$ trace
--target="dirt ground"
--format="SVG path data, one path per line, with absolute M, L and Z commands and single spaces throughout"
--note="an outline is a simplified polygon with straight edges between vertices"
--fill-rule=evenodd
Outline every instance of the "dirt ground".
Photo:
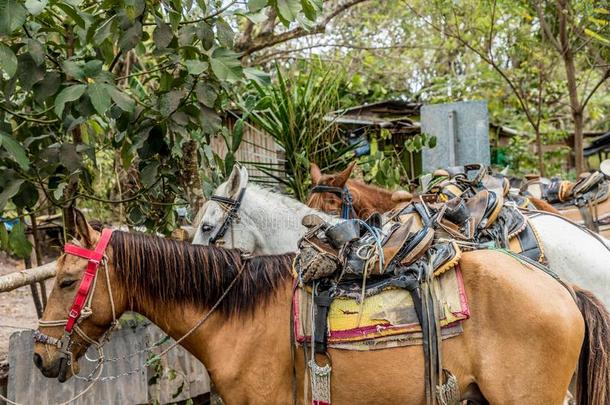
M 37 316 L 29 285 L 9 292 L 0 294 L 0 364 L 5 360 L 8 352 L 9 338 L 12 333 L 21 329 L 36 328 L 37 324 Z M 19 260 L 14 260 L 8 257 L 2 252 L 0 252 L 0 275 L 4 275 L 13 272 L 22 270 L 24 267 L 23 261 Z M 47 292 L 49 292 L 53 283 L 53 279 L 46 281 Z

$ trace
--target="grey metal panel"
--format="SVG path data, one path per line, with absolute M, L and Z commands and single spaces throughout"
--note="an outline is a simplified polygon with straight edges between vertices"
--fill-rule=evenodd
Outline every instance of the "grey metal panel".
M 209 378 L 202 364 L 181 347 L 174 348 L 163 361 L 163 365 L 173 368 L 177 377 L 171 380 L 169 367 L 165 367 L 164 377 L 160 379 L 158 385 L 148 387 L 150 369 L 142 368 L 148 353 L 143 352 L 133 356 L 129 355 L 149 346 L 165 335 L 154 324 L 135 328 L 124 328 L 113 333 L 110 341 L 104 347 L 104 352 L 107 359 L 129 357 L 118 361 L 106 362 L 102 376 L 112 376 L 138 369 L 136 373 L 108 381 L 100 381 L 82 398 L 73 403 L 80 405 L 96 405 L 102 403 L 125 404 L 142 404 L 151 403 L 158 399 L 162 403 L 171 402 L 209 392 L 210 385 Z M 20 331 L 11 336 L 9 346 L 9 361 L 8 398 L 22 404 L 32 404 L 36 403 L 53 404 L 64 402 L 85 389 L 89 382 L 72 378 L 62 385 L 55 379 L 45 378 L 32 362 L 33 350 L 32 331 Z M 82 358 L 79 363 L 81 367 L 80 376 L 87 376 L 95 365 Z M 178 387 L 183 380 L 187 382 L 181 395 L 173 399 Z M 97 354 L 94 350 L 90 349 L 87 355 L 94 360 Z M 150 396 L 153 391 L 159 395 Z M 163 347 L 172 343 L 171 339 Z
M 423 106 L 421 110 L 421 127 L 423 132 L 437 137 L 437 146 L 433 149 L 423 149 L 422 154 L 422 168 L 424 173 L 440 168 L 471 163 L 477 163 L 490 164 L 490 148 L 488 131 L 489 127 L 487 101 L 468 101 L 455 103 L 428 105 Z

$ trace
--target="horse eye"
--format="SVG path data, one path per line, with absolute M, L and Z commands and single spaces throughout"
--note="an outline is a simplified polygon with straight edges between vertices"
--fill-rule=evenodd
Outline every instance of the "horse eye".
M 213 228 L 213 226 L 208 224 L 202 224 L 201 229 L 202 232 L 208 232 L 212 230 Z
M 76 282 L 78 280 L 65 279 L 67 280 L 62 280 L 62 282 L 60 284 L 60 288 L 67 288 L 73 286 Z

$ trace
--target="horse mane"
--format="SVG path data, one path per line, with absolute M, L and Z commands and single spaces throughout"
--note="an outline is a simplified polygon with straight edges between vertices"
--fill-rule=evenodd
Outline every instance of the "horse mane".
M 226 249 L 210 246 L 193 245 L 189 243 L 142 234 L 114 231 L 110 242 L 116 274 L 119 281 L 129 293 L 129 304 L 133 307 L 138 303 L 144 303 L 170 311 L 181 305 L 191 305 L 201 309 L 209 308 L 215 304 L 242 268 L 239 278 L 217 308 L 222 314 L 229 316 L 248 314 L 269 302 L 275 295 L 279 285 L 290 276 L 290 271 L 294 254 L 270 256 L 242 257 L 242 252 L 236 249 Z

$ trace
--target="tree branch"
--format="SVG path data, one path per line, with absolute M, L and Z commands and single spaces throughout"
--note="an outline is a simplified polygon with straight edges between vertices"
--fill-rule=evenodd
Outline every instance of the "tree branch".
M 541 26 L 547 38 L 557 50 L 558 52 L 562 53 L 563 49 L 561 45 L 557 39 L 553 34 L 551 30 L 546 21 L 541 5 L 541 1 L 534 1 L 538 16 Z
M 265 35 L 258 35 L 252 39 L 251 43 L 246 48 L 236 49 L 242 53 L 242 58 L 260 50 L 267 48 L 298 38 L 323 33 L 328 25 L 333 19 L 347 10 L 367 0 L 349 0 L 339 4 L 310 29 L 308 30 L 300 26 L 291 30 L 277 34 Z

